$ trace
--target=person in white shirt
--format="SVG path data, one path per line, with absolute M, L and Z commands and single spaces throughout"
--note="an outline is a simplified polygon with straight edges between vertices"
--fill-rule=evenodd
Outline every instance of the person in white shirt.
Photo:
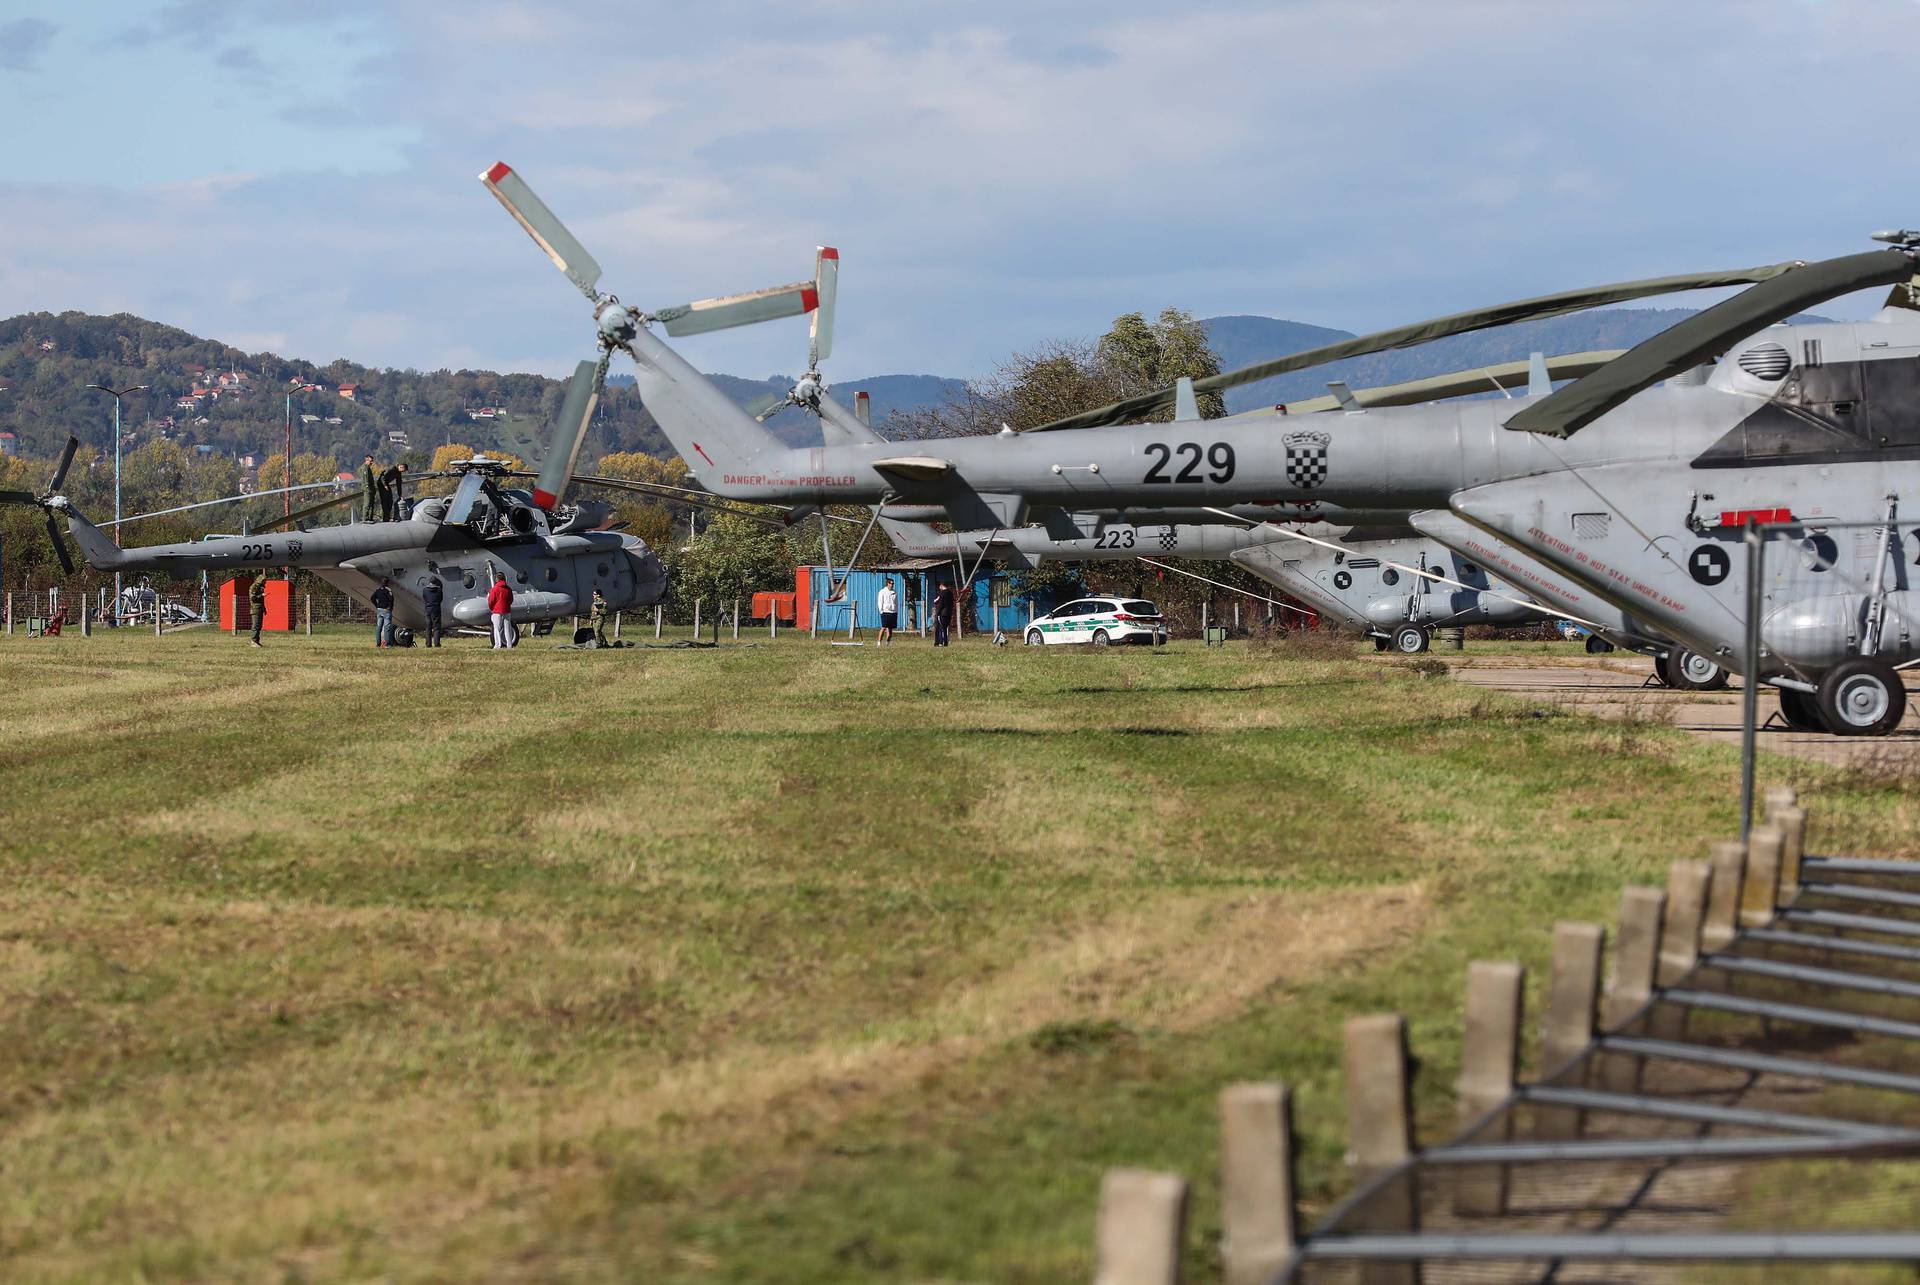
M 892 580 L 888 578 L 883 583 L 876 596 L 876 605 L 880 618 L 880 626 L 876 643 L 884 644 L 889 642 L 897 625 L 897 612 L 898 604 L 897 593 Z

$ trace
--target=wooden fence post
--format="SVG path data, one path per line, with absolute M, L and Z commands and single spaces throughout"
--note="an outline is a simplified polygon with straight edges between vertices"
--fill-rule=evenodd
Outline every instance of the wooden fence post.
M 1702 929 L 1701 947 L 1709 953 L 1724 949 L 1736 935 L 1746 869 L 1746 844 L 1739 839 L 1716 841 L 1711 848 L 1711 882 L 1706 919 Z
M 14 632 L 14 621 L 13 594 L 10 590 L 5 595 L 5 632 L 7 636 L 12 636 Z
M 698 640 L 700 633 L 703 600 L 696 598 L 693 614 L 692 636 L 694 640 Z
M 1367 1184 L 1404 1164 L 1413 1154 L 1413 1138 L 1405 1022 L 1400 1014 L 1377 1014 L 1352 1018 L 1344 1026 L 1344 1062 L 1351 1158 L 1357 1181 Z M 1364 1207 L 1355 1211 L 1356 1230 L 1404 1233 L 1418 1231 L 1418 1195 L 1411 1170 L 1378 1189 Z M 1360 1278 L 1369 1285 L 1417 1285 L 1419 1274 L 1417 1264 L 1384 1261 L 1364 1263 Z
M 662 637 L 663 621 L 663 609 L 660 605 L 656 604 L 654 614 L 654 636 L 657 641 Z
M 1292 1106 L 1289 1090 L 1280 1083 L 1246 1083 L 1230 1086 L 1220 1094 L 1221 1157 L 1222 1251 L 1227 1285 L 1264 1285 L 1294 1252 L 1298 1240 Z
M 310 638 L 313 632 L 312 617 L 312 598 L 309 594 L 304 596 L 304 605 L 303 610 L 305 631 L 305 635 Z
M 1555 924 L 1546 1018 L 1541 1042 L 1539 1078 L 1543 1080 L 1558 1067 L 1564 1066 L 1592 1043 L 1598 1006 L 1605 939 L 1604 929 L 1597 924 L 1565 921 Z M 1574 1108 L 1542 1107 L 1535 1110 L 1535 1130 L 1542 1138 L 1570 1138 L 1579 1136 L 1581 1113 Z M 1584 1083 L 1578 1067 L 1561 1082 L 1576 1088 Z
M 1096 1285 L 1178 1285 L 1180 1278 L 1180 1251 L 1184 1236 L 1188 1191 L 1186 1180 L 1174 1174 L 1131 1169 L 1109 1169 L 1103 1177 L 1097 1233 Z
M 1756 827 L 1750 832 L 1747 855 L 1747 876 L 1740 901 L 1739 923 L 1744 927 L 1759 927 L 1771 922 L 1776 913 L 1784 840 L 1784 836 L 1778 825 L 1768 824 Z
M 1614 974 L 1606 999 L 1605 1030 L 1614 1031 L 1623 1028 L 1651 1000 L 1655 987 L 1667 897 L 1664 889 L 1632 885 L 1623 892 Z M 1622 1092 L 1633 1092 L 1638 1084 L 1642 1059 L 1634 1055 L 1614 1054 L 1602 1060 L 1602 1079 L 1604 1086 Z
M 741 598 L 735 597 L 733 604 L 732 638 L 737 641 L 740 633 L 740 620 Z
M 1808 814 L 1806 809 L 1796 806 L 1786 806 L 1773 813 L 1772 822 L 1781 831 L 1783 838 L 1779 877 L 1779 901 L 1789 904 L 1796 899 L 1801 883 L 1801 868 L 1804 855 L 1805 837 Z
M 621 638 L 623 623 L 623 611 L 616 611 L 614 618 L 613 637 L 613 641 L 619 641 Z
M 1461 1073 L 1456 1086 L 1459 1122 L 1463 1129 L 1504 1105 L 1511 1098 L 1517 1073 L 1524 998 L 1524 969 L 1516 962 L 1475 961 L 1468 966 Z M 1506 1211 L 1507 1171 L 1504 1165 L 1469 1168 L 1457 1177 L 1454 1189 L 1454 1212 L 1466 1215 L 1498 1215 Z M 1511 1135 L 1512 1114 L 1509 1110 L 1489 1131 L 1477 1136 L 1475 1142 L 1504 1141 Z
M 1713 870 L 1705 861 L 1681 860 L 1670 864 L 1665 921 L 1662 930 L 1656 983 L 1663 988 L 1676 985 L 1696 969 Z M 1676 1040 L 1684 1037 L 1687 1013 L 1684 1008 L 1667 1004 L 1651 1014 L 1651 1030 L 1656 1038 Z

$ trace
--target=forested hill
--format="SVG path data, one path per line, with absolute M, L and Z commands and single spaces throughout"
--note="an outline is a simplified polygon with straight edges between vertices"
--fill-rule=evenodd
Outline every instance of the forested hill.
M 321 364 L 242 350 L 137 316 L 31 313 L 0 321 L 0 429 L 14 432 L 20 453 L 50 458 L 70 433 L 93 446 L 110 446 L 112 400 L 85 385 L 148 386 L 126 399 L 123 426 L 137 445 L 161 436 L 189 445 L 209 445 L 223 455 L 278 452 L 290 393 L 297 451 L 329 455 L 349 468 L 370 450 L 384 459 L 401 454 L 388 435 L 402 431 L 410 448 L 425 457 L 448 440 L 538 459 L 545 425 L 564 399 L 564 381 L 533 374 L 467 370 L 426 372 L 367 367 L 344 359 Z M 638 398 L 630 375 L 611 379 L 585 446 L 584 459 L 622 450 L 669 456 L 673 451 Z M 871 388 L 876 420 L 957 394 L 961 381 L 909 375 L 845 382 L 842 389 Z M 715 381 L 741 405 L 790 387 L 790 379 L 749 380 L 716 374 Z M 792 410 L 772 422 L 776 431 L 793 441 L 819 440 L 812 419 Z

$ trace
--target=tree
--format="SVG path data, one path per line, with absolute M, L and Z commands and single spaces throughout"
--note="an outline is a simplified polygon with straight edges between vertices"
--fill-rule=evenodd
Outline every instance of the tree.
M 701 599 L 711 603 L 726 603 L 759 590 L 779 587 L 790 579 L 793 565 L 784 539 L 777 529 L 740 514 L 717 514 L 674 565 L 676 594 L 682 602 Z

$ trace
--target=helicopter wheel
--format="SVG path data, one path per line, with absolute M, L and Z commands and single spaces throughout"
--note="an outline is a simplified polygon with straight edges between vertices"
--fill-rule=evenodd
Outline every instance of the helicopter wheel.
M 1430 640 L 1427 630 L 1419 626 L 1409 625 L 1402 627 L 1395 632 L 1393 642 L 1397 650 L 1404 654 L 1419 654 L 1429 650 Z
M 1905 711 L 1906 693 L 1899 675 L 1891 666 L 1875 658 L 1858 657 L 1843 662 L 1822 675 L 1815 697 L 1819 711 L 1829 730 L 1838 735 L 1885 735 L 1898 725 Z
M 1585 638 L 1585 652 L 1590 655 L 1600 655 L 1609 653 L 1614 650 L 1614 645 L 1598 635 L 1590 634 Z
M 1392 644 L 1390 639 L 1385 636 L 1376 634 L 1372 638 L 1374 649 L 1377 652 L 1383 652 L 1388 651 Z
M 1654 676 L 1660 685 L 1671 689 L 1676 686 L 1671 668 L 1672 652 L 1663 652 L 1655 655 L 1653 659 L 1653 670 Z
M 1816 699 L 1813 694 L 1787 688 L 1778 688 L 1777 692 L 1782 716 L 1790 728 L 1797 731 L 1818 732 L 1828 732 L 1827 725 L 1821 717 Z
M 1683 690 L 1702 691 L 1720 690 L 1728 686 L 1728 675 L 1724 668 L 1704 655 L 1687 649 L 1676 649 L 1668 655 L 1666 676 L 1670 686 Z

